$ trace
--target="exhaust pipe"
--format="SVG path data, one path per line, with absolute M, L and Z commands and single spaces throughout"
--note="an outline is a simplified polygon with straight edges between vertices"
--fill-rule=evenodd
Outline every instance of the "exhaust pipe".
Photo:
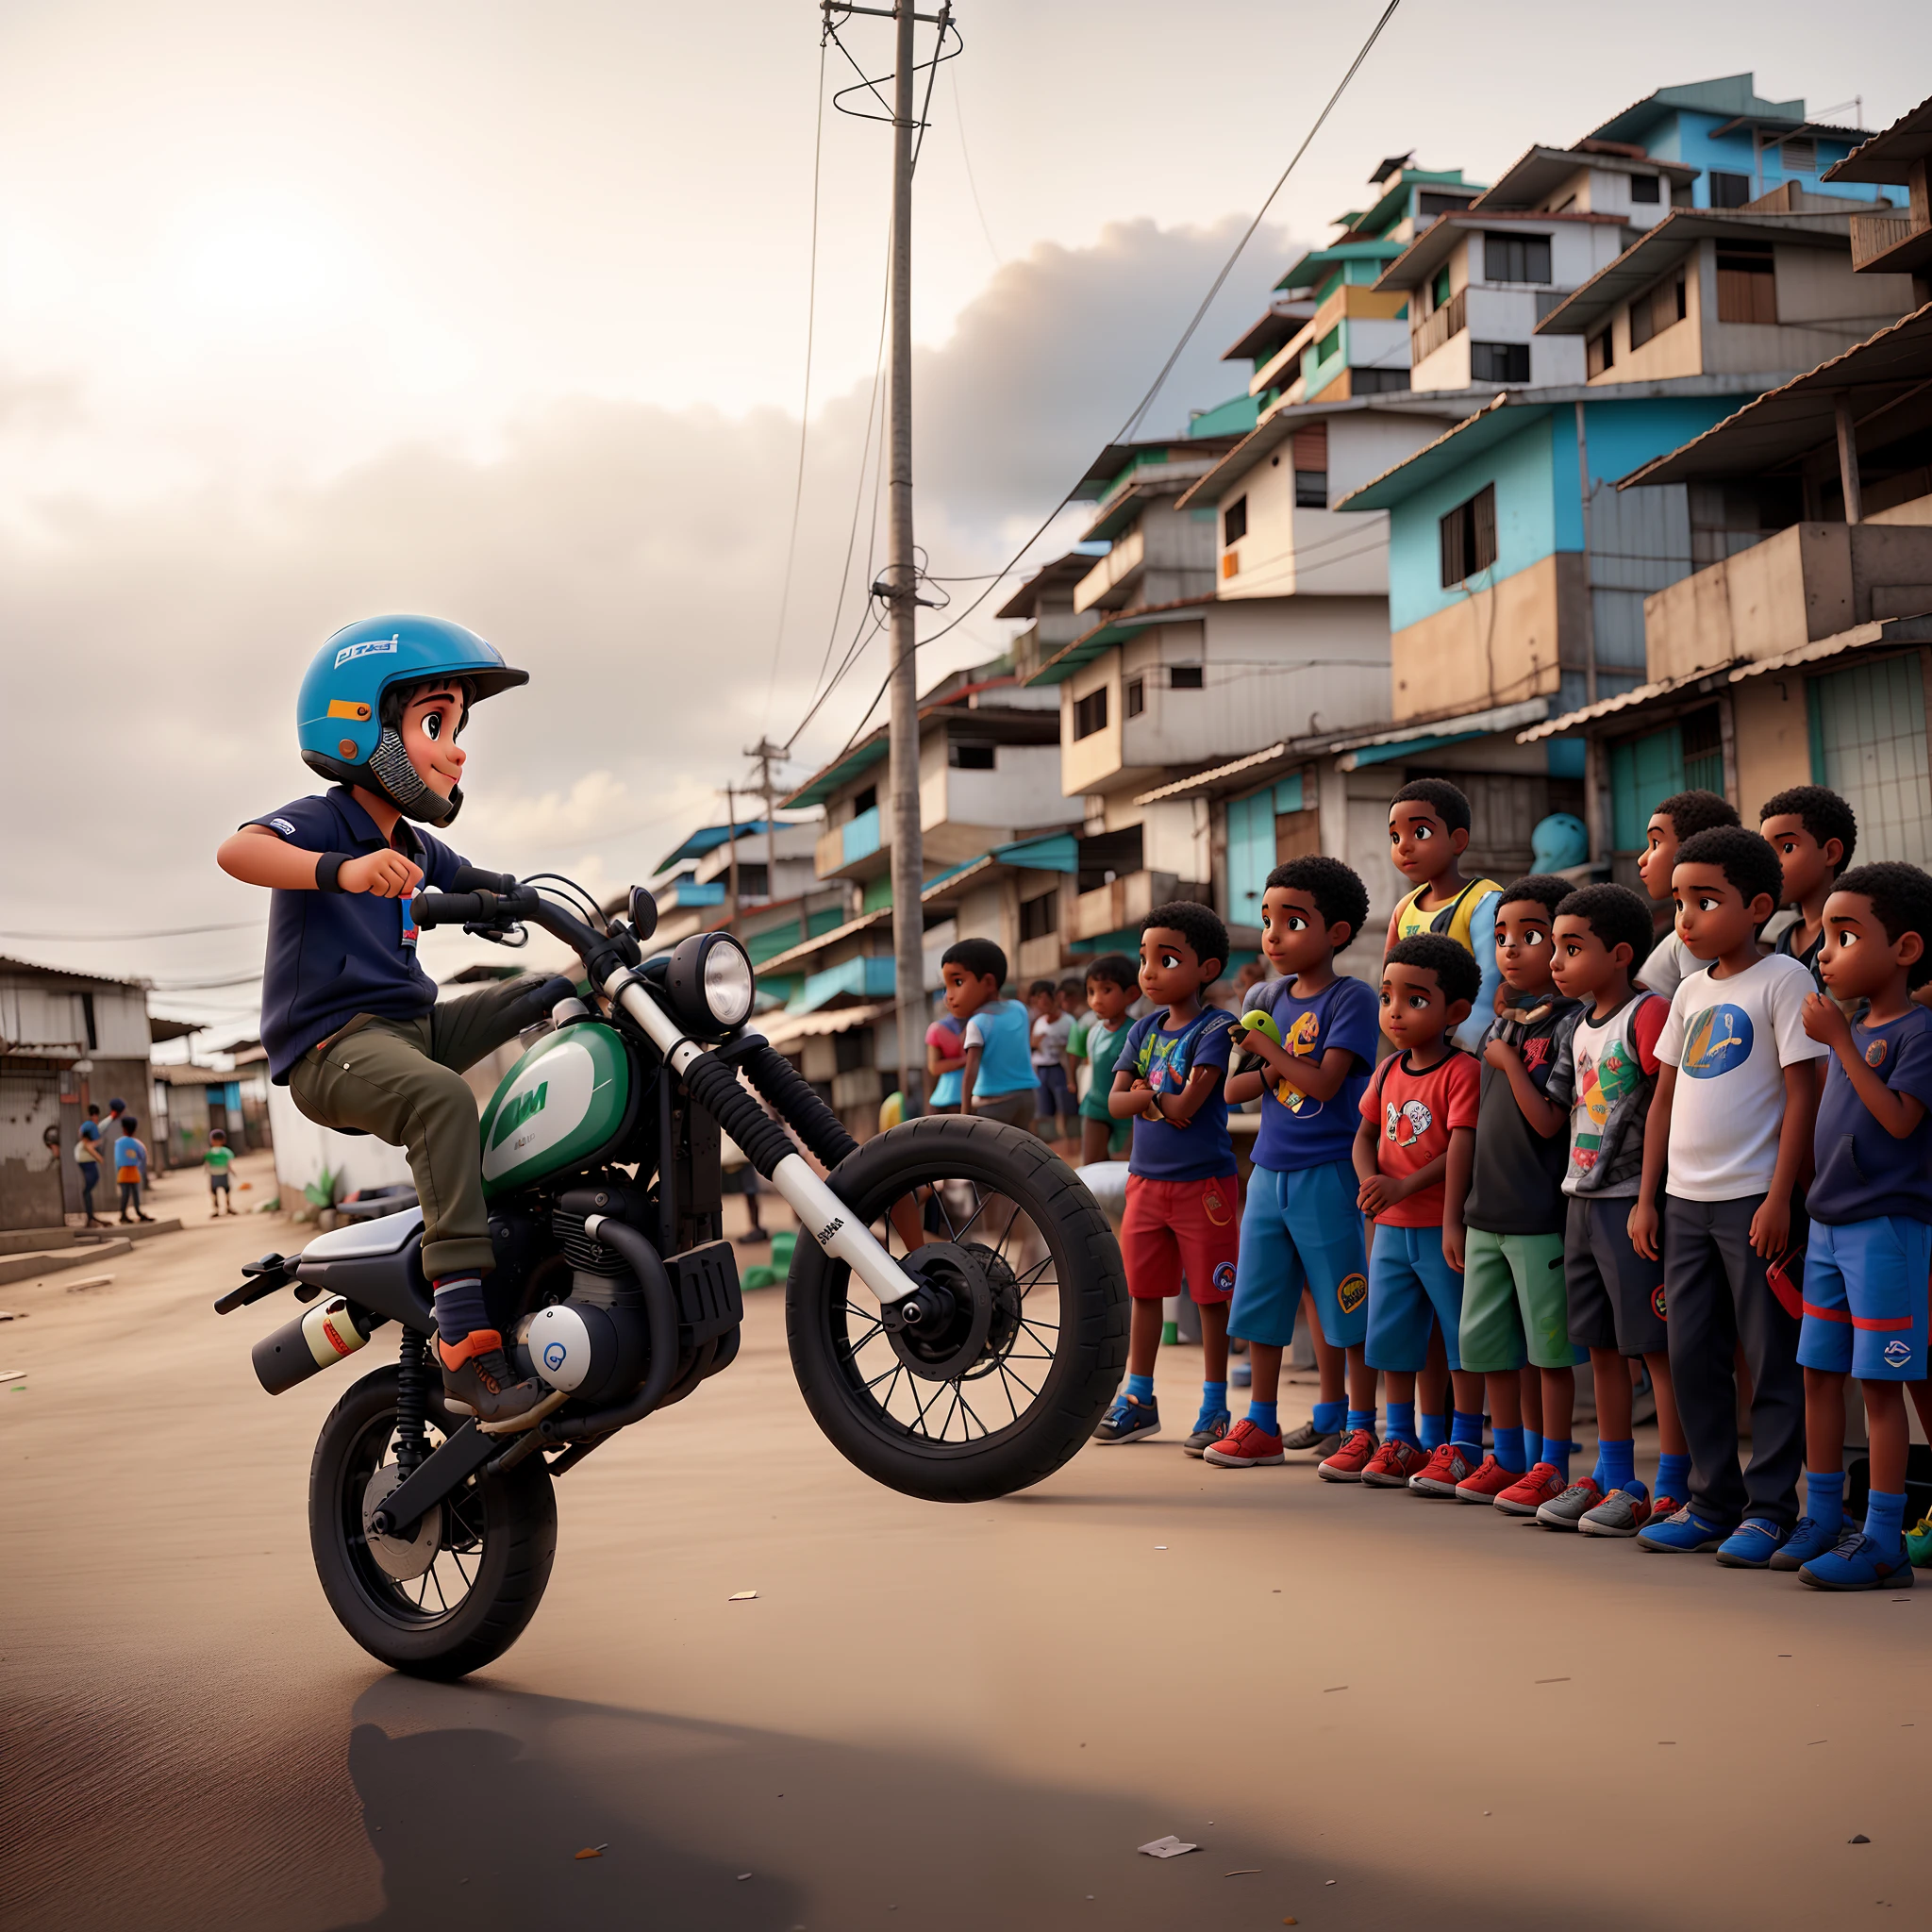
M 257 1341 L 252 1352 L 253 1365 L 263 1389 L 272 1395 L 281 1393 L 363 1347 L 382 1317 L 338 1297 L 317 1305 Z

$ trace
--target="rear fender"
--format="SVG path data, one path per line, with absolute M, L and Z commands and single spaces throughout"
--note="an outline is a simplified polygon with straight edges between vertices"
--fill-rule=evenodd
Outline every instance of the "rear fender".
M 424 1333 L 434 1332 L 433 1295 L 421 1265 L 422 1218 L 420 1208 L 326 1234 L 308 1243 L 294 1270 L 298 1281 L 311 1291 L 337 1296 Z

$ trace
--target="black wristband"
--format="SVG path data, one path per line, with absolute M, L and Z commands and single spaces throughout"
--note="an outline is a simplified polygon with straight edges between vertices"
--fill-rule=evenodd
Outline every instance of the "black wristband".
M 342 853 L 328 853 L 318 857 L 315 874 L 315 886 L 318 891 L 328 892 L 341 892 L 346 890 L 339 883 L 339 875 L 342 867 L 351 861 L 354 856 Z

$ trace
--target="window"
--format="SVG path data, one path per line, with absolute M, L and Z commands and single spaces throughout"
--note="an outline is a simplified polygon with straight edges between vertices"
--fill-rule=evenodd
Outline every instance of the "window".
M 1752 184 L 1750 175 L 1713 170 L 1708 173 L 1709 205 L 1716 208 L 1732 208 L 1743 207 L 1752 197 Z
M 1645 175 L 1634 175 L 1629 177 L 1631 201 L 1635 204 L 1658 204 L 1660 200 L 1660 176 Z
M 1548 284 L 1552 279 L 1551 242 L 1547 236 L 1485 233 L 1484 243 L 1485 278 L 1491 282 Z
M 1074 737 L 1077 741 L 1103 731 L 1108 725 L 1108 691 L 1104 686 L 1075 701 L 1074 708 Z
M 1137 676 L 1126 681 L 1124 688 L 1124 717 L 1131 718 L 1141 715 L 1145 711 L 1145 689 L 1144 678 Z
M 978 743 L 951 741 L 948 746 L 948 763 L 952 768 L 965 770 L 991 771 L 996 768 L 995 747 L 990 743 Z
M 1341 325 L 1336 326 L 1319 341 L 1314 349 L 1314 358 L 1317 364 L 1326 361 L 1340 352 Z
M 99 1044 L 97 1029 L 94 995 L 92 991 L 83 991 L 79 995 L 83 1018 L 86 1043 L 91 1052 L 97 1050 Z
M 1774 269 L 1772 248 L 1768 243 L 1719 244 L 1716 251 L 1718 318 L 1721 323 L 1774 325 L 1777 321 Z
M 1615 365 L 1614 345 L 1610 329 L 1606 328 L 1603 332 L 1588 341 L 1586 353 L 1587 375 L 1593 377 L 1602 374 Z
M 1022 901 L 1020 908 L 1020 937 L 1023 942 L 1050 937 L 1058 931 L 1058 891 L 1050 891 L 1036 897 Z
M 875 785 L 865 788 L 852 798 L 852 816 L 856 818 L 874 809 L 877 805 L 877 790 Z
M 1407 368 L 1385 369 L 1356 367 L 1350 374 L 1351 393 L 1356 396 L 1396 391 L 1407 391 L 1411 388 L 1410 374 Z
M 1475 495 L 1442 517 L 1440 523 L 1441 582 L 1443 588 L 1453 588 L 1495 563 L 1497 552 L 1494 495 L 1493 485 L 1487 485 Z
M 1813 781 L 1841 792 L 1858 816 L 1858 861 L 1890 859 L 1924 866 L 1932 860 L 1932 791 L 1929 787 L 1922 662 L 1916 653 L 1809 679 L 1807 686 Z
M 1684 789 L 1710 791 L 1720 795 L 1726 794 L 1721 722 L 1718 707 L 1713 704 L 1686 715 L 1679 724 Z
M 1471 346 L 1471 381 L 1524 384 L 1530 380 L 1530 352 L 1528 343 L 1473 342 Z
M 1328 498 L 1326 470 L 1310 471 L 1298 469 L 1294 473 L 1294 504 L 1297 508 L 1326 508 Z
M 1175 664 L 1169 667 L 1169 688 L 1173 690 L 1202 690 L 1205 686 L 1204 666 L 1197 664 Z
M 1680 268 L 1674 276 L 1658 284 L 1632 302 L 1629 311 L 1630 344 L 1634 350 L 1676 323 L 1687 318 L 1687 285 L 1684 272 Z
M 1457 194 L 1424 189 L 1418 193 L 1418 212 L 1422 217 L 1432 218 L 1450 213 L 1459 212 L 1468 207 L 1473 194 Z
M 1247 503 L 1245 493 L 1223 511 L 1223 541 L 1224 546 L 1231 546 L 1241 541 L 1247 535 L 1248 524 Z
M 1431 284 L 1431 308 L 1439 308 L 1447 305 L 1451 298 L 1452 291 L 1450 268 L 1446 263 L 1437 273 Z
M 1817 164 L 1816 140 L 1811 137 L 1791 137 L 1781 143 L 1779 153 L 1782 169 L 1788 175 L 1815 173 Z

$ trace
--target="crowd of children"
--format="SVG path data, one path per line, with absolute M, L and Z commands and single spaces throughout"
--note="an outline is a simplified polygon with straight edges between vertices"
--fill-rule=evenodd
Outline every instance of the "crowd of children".
M 1661 1552 L 1710 1552 L 1726 1567 L 1790 1570 L 1826 1591 L 1904 1587 L 1932 1556 L 1932 1518 L 1905 1532 L 1908 1392 L 1925 1419 L 1932 1190 L 1932 874 L 1897 862 L 1851 867 L 1857 824 L 1843 798 L 1808 785 L 1768 800 L 1753 833 L 1721 796 L 1689 791 L 1653 815 L 1639 874 L 1652 900 L 1674 908 L 1672 931 L 1654 943 L 1652 906 L 1626 887 L 1532 874 L 1507 884 L 1463 874 L 1472 810 L 1454 784 L 1426 778 L 1403 787 L 1389 808 L 1391 858 L 1413 886 L 1391 914 L 1375 986 L 1338 968 L 1370 912 L 1363 881 L 1337 858 L 1303 857 L 1270 874 L 1261 909 L 1262 950 L 1275 975 L 1243 987 L 1239 1020 L 1210 1002 L 1229 961 L 1226 927 L 1206 906 L 1172 903 L 1144 921 L 1139 960 L 1096 960 L 1083 990 L 1089 1011 L 1052 1050 L 1092 1068 L 1079 1113 L 1086 1158 L 1118 1150 L 1111 1130 L 1132 1124 L 1122 1243 L 1132 1301 L 1128 1375 L 1094 1439 L 1115 1446 L 1160 1432 L 1154 1380 L 1163 1299 L 1187 1291 L 1201 1314 L 1205 1387 L 1186 1451 L 1223 1470 L 1311 1459 L 1323 1479 L 1447 1498 Z M 1306 1306 L 1322 1377 L 1312 1420 L 1285 1435 L 1278 1417 L 1281 1362 Z M 1845 1383 L 1859 1378 L 1870 1434 L 1870 1497 L 1862 1524 L 1844 1516 Z M 995 1111 L 1056 990 L 1038 986 L 1033 1034 L 1015 1002 L 1011 1050 L 965 1053 Z M 999 985 L 968 941 L 946 954 L 947 1004 L 960 1019 L 987 1012 Z M 1588 1364 L 1598 1423 L 1595 1466 L 1573 1473 L 1575 1371 Z M 1260 1098 L 1246 1203 L 1241 1202 L 1227 1111 Z M 1659 1460 L 1648 1483 L 1636 1471 L 1633 1414 L 1643 1392 L 1655 1403 Z M 1251 1351 L 1252 1399 L 1238 1422 L 1226 1403 L 1229 1335 Z M 1040 1132 L 1060 1119 L 1059 1083 L 1041 1080 Z M 1740 1467 L 1740 1388 L 1750 1412 L 1751 1459 Z M 1773 946 L 1760 934 L 1781 904 L 1795 916 Z

